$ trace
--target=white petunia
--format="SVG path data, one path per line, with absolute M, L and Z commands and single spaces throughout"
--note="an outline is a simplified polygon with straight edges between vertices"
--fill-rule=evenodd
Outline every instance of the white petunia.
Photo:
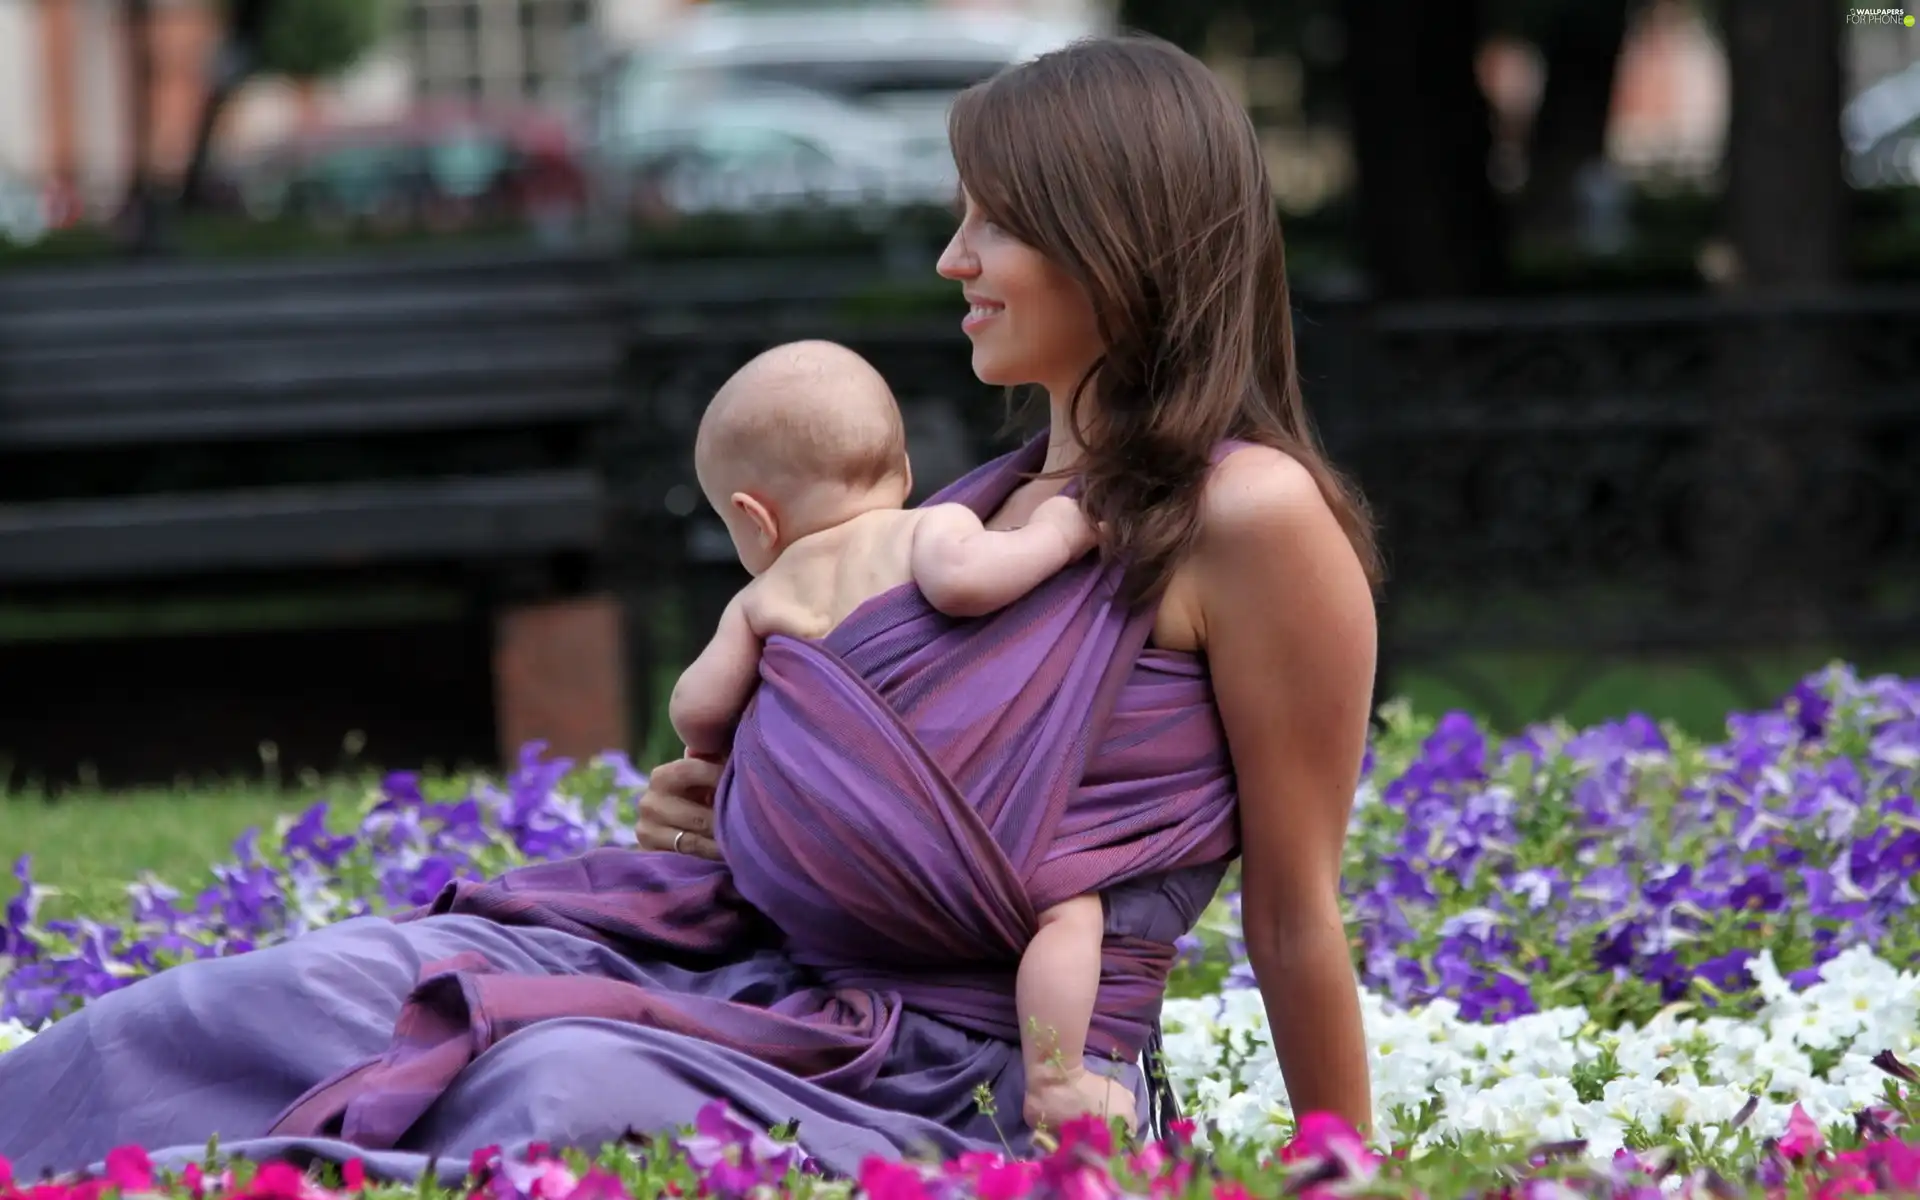
M 1822 1125 L 1843 1122 L 1878 1096 L 1886 1079 L 1870 1059 L 1882 1049 L 1910 1057 L 1920 1043 L 1920 974 L 1904 973 L 1856 948 L 1825 965 L 1820 982 L 1794 993 L 1763 953 L 1752 967 L 1766 1004 L 1751 1020 L 1705 1015 L 1678 1004 L 1638 1028 L 1598 1029 L 1580 1007 L 1533 1013 L 1496 1026 L 1465 1022 L 1454 1002 L 1442 1000 L 1408 1012 L 1371 993 L 1361 997 L 1380 1132 L 1417 1148 L 1468 1135 L 1490 1135 L 1526 1145 L 1585 1137 L 1591 1156 L 1608 1159 L 1631 1125 L 1714 1138 L 1727 1134 L 1743 1108 L 1754 1103 L 1745 1127 L 1760 1137 L 1780 1135 L 1796 1101 Z M 1166 1007 L 1168 1065 L 1192 1112 L 1211 1121 L 1223 1136 L 1272 1142 L 1290 1121 L 1264 1011 L 1256 992 L 1230 992 L 1223 998 L 1169 1002 Z M 1578 1081 L 1610 1053 L 1613 1077 L 1584 1076 L 1598 1098 L 1583 1102 Z M 1817 1072 L 1815 1052 L 1831 1066 Z
M 16 1020 L 0 1020 L 0 1053 L 22 1046 L 35 1035 L 37 1031 Z

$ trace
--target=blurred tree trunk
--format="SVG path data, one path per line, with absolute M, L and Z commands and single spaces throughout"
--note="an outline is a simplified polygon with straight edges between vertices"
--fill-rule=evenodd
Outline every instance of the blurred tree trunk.
M 123 246 L 135 253 L 151 253 L 159 247 L 159 214 L 153 178 L 152 159 L 154 80 L 152 0 L 126 0 L 124 11 L 124 33 L 128 56 L 128 87 L 130 157 L 127 190 L 118 219 Z
M 1725 0 L 1722 19 L 1727 45 L 1731 98 L 1727 145 L 1726 223 L 1744 285 L 1759 288 L 1820 285 L 1837 281 L 1844 272 L 1844 226 L 1846 203 L 1841 137 L 1843 20 L 1833 0 Z
M 204 205 L 206 175 L 209 168 L 213 138 L 220 119 L 231 99 L 256 69 L 261 38 L 274 0 L 230 0 L 226 9 L 226 25 L 210 75 L 210 85 L 197 122 L 193 146 L 180 188 L 180 205 L 184 212 Z
M 1475 55 L 1483 37 L 1482 13 L 1478 0 L 1348 0 L 1344 6 L 1347 52 L 1347 79 L 1358 180 L 1358 221 L 1362 250 L 1377 298 L 1414 299 L 1485 294 L 1500 289 L 1506 277 L 1506 219 L 1487 173 L 1492 140 L 1489 107 L 1475 76 Z
M 1579 0 L 1557 6 L 1540 42 L 1546 69 L 1544 93 L 1529 134 L 1527 152 L 1528 174 L 1521 205 L 1520 225 L 1527 234 L 1557 241 L 1571 237 L 1581 215 L 1578 185 L 1581 169 L 1604 159 L 1606 130 L 1612 102 L 1617 64 L 1633 4 L 1628 0 Z
M 257 74 L 268 74 L 307 83 L 341 74 L 377 43 L 385 30 L 386 0 L 228 0 L 228 25 L 217 55 L 212 85 L 197 128 L 193 152 L 182 186 L 182 207 L 203 206 L 213 139 L 220 117 L 239 89 Z
M 1702 566 L 1727 611 L 1766 611 L 1794 622 L 1808 642 L 1833 638 L 1831 601 L 1844 598 L 1860 577 L 1857 503 L 1864 464 L 1848 413 L 1854 393 L 1834 326 L 1805 308 L 1784 307 L 1726 327 L 1718 349 L 1716 420 L 1708 443 L 1707 502 L 1699 507 Z M 1765 297 L 1821 289 L 1840 283 L 1845 273 L 1846 192 L 1841 141 L 1843 14 L 1831 0 L 1724 0 L 1721 16 L 1731 75 L 1723 217 L 1735 264 L 1728 286 Z

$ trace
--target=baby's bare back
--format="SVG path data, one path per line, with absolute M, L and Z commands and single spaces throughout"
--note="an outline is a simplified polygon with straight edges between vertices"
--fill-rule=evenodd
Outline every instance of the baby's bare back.
M 782 553 L 772 566 L 742 593 L 744 615 L 756 634 L 763 638 L 777 634 L 806 639 L 822 638 L 867 600 L 911 581 L 914 532 L 922 514 L 919 510 L 887 509 L 866 513 L 837 526 L 797 541 Z

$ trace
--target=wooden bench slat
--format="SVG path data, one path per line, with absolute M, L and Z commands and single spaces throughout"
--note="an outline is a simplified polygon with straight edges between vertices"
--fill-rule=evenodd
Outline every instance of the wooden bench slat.
M 183 345 L 170 354 L 132 361 L 65 364 L 64 368 L 11 375 L 0 388 L 0 413 L 79 405 L 110 407 L 131 403 L 177 403 L 192 407 L 211 394 L 294 397 L 371 388 L 442 390 L 519 386 L 526 381 L 611 379 L 621 360 L 610 340 L 558 337 L 536 343 L 477 340 L 458 346 L 415 345 L 402 340 L 381 344 L 347 342 L 331 345 L 263 344 L 255 347 L 218 349 Z
M 484 478 L 456 478 L 414 482 L 250 489 L 226 492 L 0 506 L 0 582 L 27 583 L 121 579 L 230 570 L 360 566 L 386 561 L 460 561 L 589 549 L 600 543 L 601 486 L 590 470 L 563 470 Z
M 163 306 L 142 306 L 130 300 L 103 299 L 99 305 L 83 307 L 44 306 L 30 311 L 0 313 L 0 342 L 22 350 L 63 342 L 130 343 L 179 336 L 230 338 L 252 332 L 324 334 L 333 331 L 381 333 L 398 319 L 417 330 L 461 329 L 488 322 L 509 329 L 525 329 L 532 325 L 608 324 L 610 298 L 584 295 L 578 289 L 502 288 L 395 289 L 373 295 L 314 296 L 278 291 L 257 296 L 210 298 L 187 295 Z
M 618 392 L 605 385 L 514 387 L 501 392 L 459 391 L 441 394 L 315 394 L 294 402 L 257 403 L 255 397 L 202 399 L 193 405 L 162 403 L 108 412 L 95 408 L 44 408 L 11 411 L 0 405 L 0 449 L 44 450 L 65 447 L 105 446 L 142 442 L 229 442 L 267 437 L 486 428 L 517 424 L 588 423 L 616 413 L 621 401 Z

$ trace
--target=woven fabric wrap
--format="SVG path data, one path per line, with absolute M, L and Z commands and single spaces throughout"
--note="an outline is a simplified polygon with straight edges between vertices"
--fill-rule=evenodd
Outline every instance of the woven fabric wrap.
M 756 1003 L 678 993 L 590 975 L 532 976 L 499 973 L 478 953 L 429 964 L 402 1010 L 387 1051 L 313 1087 L 273 1122 L 273 1135 L 338 1137 L 370 1148 L 393 1147 L 470 1061 L 520 1028 L 558 1017 L 592 1017 L 645 1025 L 713 1042 L 830 1089 L 858 1097 L 885 1064 L 903 1010 L 917 1011 L 981 1035 L 1018 1040 L 1012 988 L 1019 957 L 1045 907 L 1077 895 L 1226 862 L 1238 851 L 1231 772 L 1207 688 L 1169 684 L 1163 704 L 1135 697 L 1118 717 L 1114 706 L 1144 650 L 1153 615 L 1116 604 L 1118 571 L 1089 557 L 998 614 L 961 622 L 935 612 L 911 584 L 875 597 L 819 642 L 773 637 L 763 652 L 760 687 L 742 719 L 716 801 L 717 835 L 728 866 L 668 853 L 609 850 L 517 870 L 489 882 L 457 882 L 408 920 L 444 913 L 475 914 L 503 924 L 549 927 L 596 941 L 630 958 L 699 965 L 770 953 L 799 964 L 816 984 Z M 1089 1051 L 1134 1061 L 1152 1038 L 1175 949 L 1166 939 L 1109 932 Z M 938 496 L 989 514 L 1041 459 L 1038 441 L 969 475 Z

